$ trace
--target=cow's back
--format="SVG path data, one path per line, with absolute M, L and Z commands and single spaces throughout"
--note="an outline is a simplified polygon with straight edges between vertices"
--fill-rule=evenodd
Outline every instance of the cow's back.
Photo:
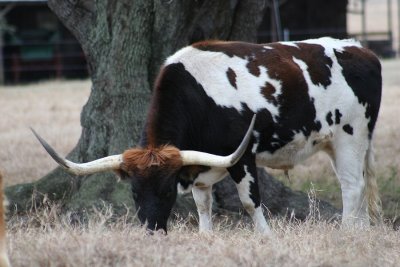
M 186 70 L 200 86 L 196 88 L 202 90 L 213 100 L 223 114 L 228 109 L 230 118 L 233 109 L 237 111 L 236 124 L 242 125 L 242 120 L 247 121 L 250 113 L 258 113 L 255 130 L 258 134 L 257 152 L 271 155 L 278 154 L 281 149 L 291 143 L 296 150 L 296 146 L 307 148 L 302 157 L 314 152 L 312 147 L 308 147 L 327 136 L 344 133 L 351 134 L 355 131 L 364 131 L 370 139 L 378 114 L 381 95 L 381 86 L 380 63 L 373 53 L 361 47 L 360 43 L 350 40 L 336 40 L 329 37 L 299 42 L 286 42 L 266 44 L 254 44 L 239 42 L 225 42 L 215 41 L 198 43 L 181 50 L 166 60 L 166 65 L 178 63 L 183 65 Z M 286 151 L 282 157 L 288 156 Z M 240 132 L 245 128 L 241 125 Z M 234 133 L 224 133 L 229 136 Z

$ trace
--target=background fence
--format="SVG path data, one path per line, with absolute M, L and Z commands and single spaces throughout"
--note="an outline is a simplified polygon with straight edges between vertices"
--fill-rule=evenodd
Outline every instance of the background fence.
M 364 45 L 372 49 L 381 57 L 392 57 L 400 53 L 399 30 L 400 10 L 400 0 L 328 0 L 324 1 L 316 0 L 264 0 L 268 6 L 258 32 L 258 41 L 263 43 L 280 40 L 298 40 L 328 36 L 339 38 L 352 37 L 362 41 Z M 46 1 L 41 0 L 21 1 L 0 1 L 0 47 L 2 47 L 0 55 L 0 83 L 20 83 L 52 78 L 78 78 L 87 77 L 88 70 L 83 53 L 78 43 L 47 6 Z

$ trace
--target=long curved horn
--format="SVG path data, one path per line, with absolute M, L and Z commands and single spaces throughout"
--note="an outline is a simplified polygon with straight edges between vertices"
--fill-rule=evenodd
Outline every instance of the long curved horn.
M 48 153 L 59 165 L 67 171 L 73 174 L 78 175 L 87 175 L 95 173 L 119 169 L 121 163 L 123 162 L 122 155 L 115 155 L 106 157 L 89 162 L 85 163 L 80 163 L 80 164 L 72 162 L 64 158 L 60 157 L 56 151 L 41 137 L 31 128 L 33 133 Z
M 214 167 L 218 167 L 225 168 L 230 167 L 237 163 L 237 162 L 243 155 L 250 141 L 255 122 L 256 115 L 254 115 L 245 136 L 242 141 L 238 148 L 231 155 L 225 156 L 220 156 L 198 151 L 179 151 L 182 158 L 183 165 L 200 165 Z

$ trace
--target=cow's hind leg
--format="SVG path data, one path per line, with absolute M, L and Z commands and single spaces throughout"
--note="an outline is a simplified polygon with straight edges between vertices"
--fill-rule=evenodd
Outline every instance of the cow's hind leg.
M 239 163 L 232 167 L 228 169 L 228 170 L 236 185 L 240 199 L 245 209 L 252 218 L 255 226 L 256 231 L 265 234 L 271 234 L 271 231 L 269 227 L 263 214 L 262 209 L 260 203 L 260 197 L 258 183 L 258 179 L 257 170 L 255 164 L 253 163 L 247 165 Z
M 368 142 L 354 142 L 354 139 L 344 137 L 337 140 L 341 140 L 334 143 L 334 148 L 333 163 L 336 173 L 341 185 L 342 194 L 343 210 L 342 225 L 349 225 L 364 226 L 369 225 L 368 206 L 368 201 L 366 197 L 365 190 L 366 187 L 363 175 L 365 157 L 368 146 Z

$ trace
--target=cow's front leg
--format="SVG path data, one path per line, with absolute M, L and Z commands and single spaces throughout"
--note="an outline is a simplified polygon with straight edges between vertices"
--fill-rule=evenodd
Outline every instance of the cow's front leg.
M 212 204 L 213 200 L 212 195 L 212 186 L 202 187 L 198 187 L 194 186 L 192 189 L 193 196 L 195 203 L 197 207 L 199 218 L 199 228 L 200 232 L 205 232 L 212 231 L 212 220 L 211 216 L 212 208 Z
M 255 230 L 261 233 L 269 235 L 272 233 L 269 227 L 263 214 L 262 209 L 260 203 L 260 197 L 258 183 L 258 178 L 256 166 L 252 164 L 247 165 L 237 164 L 228 170 L 236 185 L 240 199 L 245 209 L 252 218 L 255 226 Z

